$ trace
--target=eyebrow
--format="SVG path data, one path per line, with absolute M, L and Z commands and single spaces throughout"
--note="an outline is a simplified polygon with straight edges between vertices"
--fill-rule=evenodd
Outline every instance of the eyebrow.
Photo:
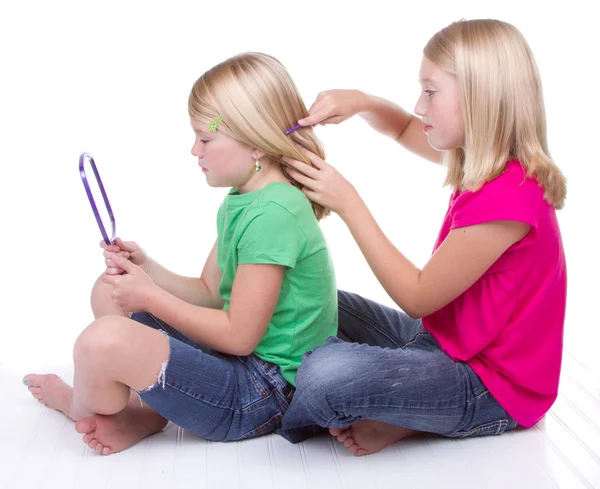
M 437 81 L 431 78 L 425 78 L 418 81 L 421 83 L 431 83 L 435 85 L 437 85 Z

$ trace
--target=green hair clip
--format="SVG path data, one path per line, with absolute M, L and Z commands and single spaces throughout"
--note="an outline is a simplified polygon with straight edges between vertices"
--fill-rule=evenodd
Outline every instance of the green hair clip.
M 211 132 L 216 132 L 219 125 L 223 120 L 223 116 L 219 115 L 210 122 L 208 126 L 208 130 Z

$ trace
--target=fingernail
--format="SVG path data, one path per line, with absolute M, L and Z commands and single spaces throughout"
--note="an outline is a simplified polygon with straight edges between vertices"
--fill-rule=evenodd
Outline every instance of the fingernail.
M 28 384 L 28 380 L 26 379 L 21 380 L 23 381 L 23 384 L 27 386 Z

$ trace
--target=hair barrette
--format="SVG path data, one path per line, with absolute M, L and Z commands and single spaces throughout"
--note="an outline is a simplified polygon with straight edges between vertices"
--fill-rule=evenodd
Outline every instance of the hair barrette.
M 219 115 L 211 121 L 208 126 L 208 130 L 211 132 L 216 132 L 219 125 L 223 120 L 223 116 Z

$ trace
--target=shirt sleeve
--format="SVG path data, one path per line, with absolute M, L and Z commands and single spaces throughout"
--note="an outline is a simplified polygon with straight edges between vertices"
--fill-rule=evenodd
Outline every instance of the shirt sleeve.
M 513 168 L 491 181 L 485 184 L 475 192 L 465 192 L 458 196 L 453 204 L 451 229 L 469 226 L 497 220 L 505 220 L 523 222 L 537 228 L 540 205 L 544 205 L 543 190 L 533 178 L 525 178 L 522 170 Z
M 299 227 L 293 214 L 279 204 L 268 202 L 253 211 L 238 243 L 238 264 L 274 264 L 294 268 L 303 247 L 303 234 Z

